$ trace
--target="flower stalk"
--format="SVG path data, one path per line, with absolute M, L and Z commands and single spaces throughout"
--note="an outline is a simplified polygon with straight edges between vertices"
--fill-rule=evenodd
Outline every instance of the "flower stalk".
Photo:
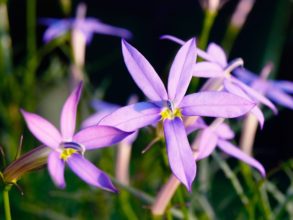
M 246 154 L 251 155 L 253 154 L 253 147 L 256 133 L 258 124 L 257 119 L 252 113 L 249 113 L 244 120 L 242 131 L 240 139 L 240 147 Z M 262 79 L 262 80 L 266 80 L 271 72 L 273 67 L 272 63 L 269 62 L 268 64 L 264 66 L 262 70 L 260 75 Z
M 7 184 L 4 188 L 3 193 L 3 202 L 4 206 L 5 220 L 10 220 L 12 219 L 11 216 L 10 202 L 9 197 L 9 192 L 11 188 L 12 185 L 11 184 Z

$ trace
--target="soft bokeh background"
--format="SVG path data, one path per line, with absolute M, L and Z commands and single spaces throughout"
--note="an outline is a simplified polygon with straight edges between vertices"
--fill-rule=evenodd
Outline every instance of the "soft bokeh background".
M 70 45 L 65 41 L 45 47 L 41 37 L 46 27 L 37 24 L 35 33 L 33 27 L 34 21 L 44 17 L 61 18 L 74 16 L 76 7 L 79 1 L 62 0 L 46 1 L 28 0 L 24 1 L 10 0 L 7 2 L 12 56 L 11 65 L 0 63 L 9 69 L 1 68 L 0 101 L 0 143 L 4 149 L 7 162 L 11 162 L 14 157 L 20 135 L 24 135 L 23 151 L 25 152 L 39 145 L 28 131 L 21 118 L 18 109 L 22 107 L 39 113 L 57 124 L 61 107 L 69 91 L 68 79 L 70 59 Z M 275 216 L 271 219 L 289 219 L 293 217 L 292 202 L 293 177 L 292 166 L 293 145 L 292 141 L 293 119 L 292 110 L 281 109 L 279 115 L 268 119 L 263 130 L 257 133 L 254 151 L 255 157 L 270 171 L 274 172 L 263 185 L 255 173 L 256 179 L 251 176 L 246 178 L 242 176 L 240 163 L 234 159 L 208 159 L 208 167 L 201 170 L 194 184 L 193 194 L 189 193 L 181 186 L 172 201 L 173 207 L 186 213 L 195 219 L 250 219 L 269 219 L 268 216 Z M 10 192 L 13 219 L 150 219 L 149 205 L 156 193 L 170 174 L 165 153 L 164 143 L 160 142 L 144 155 L 140 153 L 153 137 L 153 130 L 144 128 L 134 145 L 130 169 L 131 179 L 131 187 L 120 187 L 120 195 L 114 195 L 88 186 L 70 172 L 66 172 L 67 187 L 64 191 L 57 189 L 53 184 L 45 168 L 24 176 L 18 183 L 24 192 L 23 197 L 15 187 Z M 118 1 L 112 0 L 104 1 L 84 0 L 87 5 L 87 16 L 98 18 L 107 23 L 126 28 L 132 32 L 135 37 L 130 42 L 145 55 L 162 77 L 166 80 L 170 64 L 178 48 L 176 44 L 158 39 L 162 34 L 172 34 L 185 40 L 193 36 L 199 36 L 202 28 L 203 14 L 200 4 L 196 0 L 142 1 Z M 247 68 L 257 73 L 269 60 L 275 64 L 274 74 L 275 78 L 293 81 L 293 39 L 292 0 L 258 0 L 255 5 L 238 37 L 230 54 L 231 58 L 242 57 Z M 94 40 L 87 48 L 85 69 L 87 80 L 81 106 L 79 122 L 94 111 L 89 107 L 89 101 L 95 97 L 103 98 L 107 101 L 124 105 L 130 94 L 137 93 L 143 101 L 143 96 L 130 77 L 123 62 L 119 38 L 99 35 L 95 35 Z M 210 35 L 210 40 L 220 44 L 223 39 L 229 19 L 239 1 L 229 0 L 220 11 Z M 109 174 L 114 175 L 115 147 L 93 152 L 87 156 Z M 241 188 L 249 201 L 247 205 L 242 204 L 244 194 L 237 194 L 231 183 L 231 179 L 225 177 L 224 171 L 220 168 L 223 163 L 231 168 L 241 184 Z M 167 219 L 178 218 L 173 216 L 172 212 L 168 210 Z M 252 206 L 254 218 L 247 214 L 251 209 L 246 206 Z M 3 9 L 0 13 L 0 22 L 5 20 Z M 12 83 L 7 79 L 15 76 L 17 83 Z M 8 33 L 1 29 L 0 38 Z M 208 173 L 207 179 L 201 177 Z M 32 81 L 27 75 L 33 75 Z

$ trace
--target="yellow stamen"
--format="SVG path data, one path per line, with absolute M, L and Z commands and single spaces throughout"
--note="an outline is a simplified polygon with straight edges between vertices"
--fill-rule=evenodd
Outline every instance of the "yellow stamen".
M 64 150 L 63 148 L 62 154 L 61 152 L 60 159 L 61 159 L 65 161 L 73 154 L 77 152 L 77 150 L 70 148 L 65 148 Z
M 164 108 L 161 112 L 161 116 L 163 120 L 167 119 L 172 120 L 176 117 L 178 117 L 182 119 L 182 114 L 180 109 L 179 108 L 175 108 L 173 112 L 172 110 L 168 108 Z

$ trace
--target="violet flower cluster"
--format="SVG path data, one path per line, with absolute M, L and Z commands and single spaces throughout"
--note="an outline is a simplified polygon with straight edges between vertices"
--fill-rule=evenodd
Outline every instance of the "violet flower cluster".
M 234 118 L 242 116 L 249 112 L 256 116 L 262 128 L 264 121 L 264 116 L 257 104 L 261 103 L 267 106 L 276 113 L 277 109 L 269 99 L 292 109 L 293 105 L 293 99 L 285 93 L 293 94 L 293 83 L 284 81 L 278 82 L 262 80 L 244 69 L 236 68 L 244 64 L 241 58 L 228 63 L 225 53 L 221 47 L 213 43 L 210 44 L 205 52 L 196 47 L 196 40 L 192 38 L 186 42 L 172 36 L 166 35 L 161 38 L 172 40 L 182 45 L 175 57 L 171 66 L 166 87 L 152 66 L 143 55 L 126 41 L 122 39 L 122 52 L 125 63 L 132 78 L 149 100 L 142 102 L 130 101 L 127 106 L 122 107 L 103 102 L 96 102 L 96 110 L 101 111 L 87 119 L 82 125 L 83 129 L 75 134 L 77 108 L 82 89 L 82 82 L 78 85 L 67 99 L 62 109 L 60 121 L 60 132 L 50 122 L 38 115 L 21 110 L 24 118 L 30 131 L 41 143 L 50 148 L 50 153 L 48 157 L 48 170 L 55 184 L 61 188 L 65 187 L 64 173 L 65 163 L 78 176 L 90 185 L 114 192 L 117 192 L 109 177 L 84 157 L 85 151 L 102 148 L 116 144 L 124 139 L 133 142 L 137 135 L 139 129 L 151 125 L 155 126 L 160 122 L 163 126 L 169 164 L 172 172 L 177 178 L 190 192 L 196 175 L 196 162 L 210 155 L 217 146 L 226 153 L 243 161 L 256 169 L 264 176 L 266 171 L 259 162 L 244 153 L 229 141 L 234 138 L 234 133 L 227 124 L 222 122 L 216 126 L 208 126 L 201 117 L 228 118 Z M 43 23 L 49 25 L 44 35 L 44 41 L 49 41 L 72 29 L 78 30 L 84 34 L 86 41 L 90 42 L 94 33 L 108 34 L 127 38 L 131 36 L 129 31 L 104 24 L 93 18 L 76 18 L 74 19 L 42 19 Z M 210 78 L 199 92 L 186 94 L 191 81 L 192 77 Z M 189 133 L 201 129 L 199 146 L 191 146 L 187 137 Z M 185 123 L 186 119 L 194 116 L 198 117 L 190 130 Z M 196 61 L 198 56 L 205 61 Z M 236 77 L 231 75 L 234 70 Z

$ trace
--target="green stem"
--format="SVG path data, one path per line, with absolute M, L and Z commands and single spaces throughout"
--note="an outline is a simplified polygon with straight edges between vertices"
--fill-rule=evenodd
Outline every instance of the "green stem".
M 203 26 L 198 45 L 199 45 L 199 48 L 204 49 L 206 48 L 208 41 L 211 29 L 214 23 L 215 19 L 217 15 L 217 12 L 214 11 L 212 12 L 208 10 L 205 11 L 205 16 Z
M 11 188 L 11 185 L 6 185 L 3 191 L 3 200 L 4 206 L 5 216 L 5 220 L 11 220 L 11 214 L 10 205 L 9 196 L 9 192 Z

